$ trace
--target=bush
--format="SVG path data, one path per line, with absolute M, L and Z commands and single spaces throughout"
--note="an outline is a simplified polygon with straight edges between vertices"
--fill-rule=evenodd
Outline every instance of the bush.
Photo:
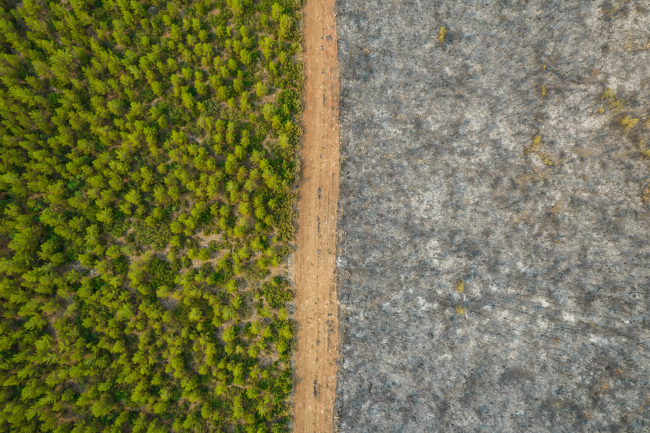
M 275 277 L 269 282 L 263 284 L 261 292 L 269 306 L 272 308 L 280 308 L 287 302 L 291 301 L 293 298 L 293 294 L 289 289 L 289 285 L 287 281 L 282 281 L 279 277 Z
M 133 235 L 135 243 L 142 246 L 151 246 L 158 250 L 164 249 L 170 243 L 173 234 L 169 224 L 165 222 L 151 226 L 139 221 L 134 221 L 133 226 L 134 230 Z

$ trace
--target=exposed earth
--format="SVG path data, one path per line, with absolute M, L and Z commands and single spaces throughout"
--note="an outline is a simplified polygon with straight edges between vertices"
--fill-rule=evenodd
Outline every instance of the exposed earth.
M 297 347 L 294 358 L 295 380 L 293 432 L 332 432 L 334 425 L 334 410 L 338 349 L 338 317 L 335 270 L 337 208 L 339 175 L 339 138 L 338 115 L 339 94 L 336 26 L 334 12 L 335 0 L 307 0 L 304 9 L 304 59 L 306 79 L 303 121 L 304 133 L 302 149 L 298 212 L 297 248 L 294 265 L 296 290 L 295 317 L 297 324 Z
M 650 431 L 650 278 L 649 208 L 643 199 L 648 183 L 650 158 L 642 153 L 650 139 L 648 126 L 650 86 L 650 11 L 647 1 L 616 2 L 540 0 L 518 1 L 391 1 L 341 0 L 336 4 L 340 76 L 341 173 L 337 269 L 341 339 L 336 408 L 340 432 L 595 432 Z

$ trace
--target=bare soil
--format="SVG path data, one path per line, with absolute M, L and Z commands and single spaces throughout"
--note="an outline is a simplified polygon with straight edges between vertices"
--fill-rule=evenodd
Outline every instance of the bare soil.
M 301 184 L 299 188 L 297 246 L 295 264 L 297 340 L 295 357 L 294 432 L 331 432 L 334 426 L 333 419 L 337 372 L 338 346 L 338 319 L 335 268 L 339 162 L 339 135 L 338 114 L 339 92 L 336 27 L 333 0 L 307 0 L 304 9 L 304 59 L 306 76 L 303 143 L 301 161 Z
M 347 0 L 336 3 L 340 80 L 340 194 L 336 272 L 339 315 L 339 373 L 337 382 L 336 425 L 340 433 L 463 432 L 535 433 L 650 432 L 650 206 L 642 200 L 650 181 L 650 157 L 640 151 L 650 142 L 650 130 L 642 127 L 650 116 L 650 4 L 634 0 L 613 2 L 541 0 L 465 1 Z M 625 129 L 628 119 L 640 119 L 637 126 Z

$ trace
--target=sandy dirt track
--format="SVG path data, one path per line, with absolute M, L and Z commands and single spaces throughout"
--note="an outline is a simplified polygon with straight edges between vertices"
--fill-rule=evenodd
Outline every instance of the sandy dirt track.
M 333 410 L 335 397 L 338 353 L 338 321 L 335 271 L 337 208 L 339 185 L 339 128 L 338 124 L 339 80 L 334 0 L 307 0 L 304 9 L 304 59 L 306 76 L 303 143 L 301 159 L 301 184 L 299 188 L 297 246 L 295 262 L 297 341 L 295 357 L 294 432 L 331 432 L 333 428 Z

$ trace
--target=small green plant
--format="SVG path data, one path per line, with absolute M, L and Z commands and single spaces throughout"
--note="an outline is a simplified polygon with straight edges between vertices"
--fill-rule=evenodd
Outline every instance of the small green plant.
M 542 138 L 540 135 L 535 135 L 534 139 L 532 144 L 524 149 L 524 153 L 527 154 L 531 153 L 536 155 L 539 157 L 543 164 L 551 166 L 556 164 L 553 158 L 548 154 L 542 151 L 541 152 Z
M 642 194 L 642 201 L 646 204 L 650 203 L 650 184 L 648 185 L 647 185 Z
M 617 112 L 624 108 L 625 101 L 621 99 L 617 99 L 615 95 L 609 87 L 603 94 L 601 99 L 606 101 L 614 112 Z
M 448 32 L 447 28 L 444 26 L 442 26 L 439 31 L 438 38 L 438 40 L 441 44 L 444 43 L 445 38 Z
M 624 100 L 617 98 L 613 91 L 608 87 L 603 94 L 601 99 L 606 101 L 610 108 L 615 112 L 619 111 L 624 109 Z M 634 129 L 640 120 L 639 118 L 634 118 L 627 114 L 626 114 L 617 121 L 623 129 L 624 133 L 628 138 L 633 139 L 634 135 L 630 135 L 632 131 L 629 130 Z M 650 150 L 644 148 L 644 140 L 641 138 L 638 142 L 638 148 L 640 153 L 645 156 L 650 157 Z M 646 187 L 642 195 L 642 199 L 644 203 L 648 203 L 650 195 L 650 187 Z M 650 125 L 650 120 L 648 120 L 644 126 L 646 130 Z M 606 111 L 601 107 L 598 112 L 602 114 Z
M 622 118 L 621 118 L 619 122 L 622 127 L 626 130 L 631 129 L 635 127 L 639 120 L 638 118 L 635 119 L 631 118 L 627 115 L 626 115 Z

